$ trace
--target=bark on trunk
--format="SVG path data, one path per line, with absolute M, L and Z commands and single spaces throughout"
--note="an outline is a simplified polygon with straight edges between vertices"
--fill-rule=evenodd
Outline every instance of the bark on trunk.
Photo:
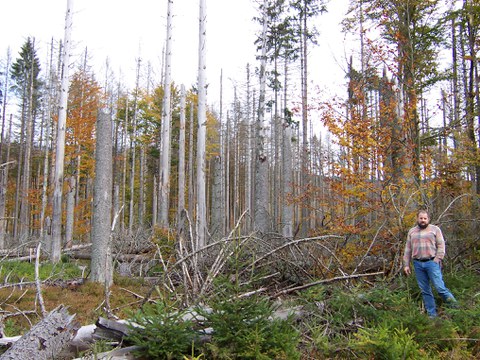
M 52 229 L 52 236 L 50 250 L 51 261 L 56 263 L 60 260 L 62 239 L 62 208 L 63 186 L 64 165 L 65 145 L 65 137 L 67 108 L 69 84 L 69 78 L 68 78 L 70 63 L 71 37 L 73 10 L 73 0 L 67 0 L 67 7 L 65 25 L 65 31 L 62 67 L 62 76 L 59 105 L 57 128 L 57 134 L 55 163 L 54 182 Z
M 185 148 L 186 126 L 186 98 L 185 87 L 182 83 L 181 87 L 180 102 L 180 125 L 179 144 L 179 148 L 178 179 L 178 194 L 177 217 L 177 226 L 180 222 L 181 213 L 185 208 Z
M 93 211 L 92 222 L 92 230 L 91 234 L 92 242 L 91 280 L 94 281 L 104 283 L 109 287 L 112 283 L 112 262 L 110 244 L 111 233 L 112 187 L 112 142 L 111 121 L 110 114 L 100 111 L 98 117 L 97 124 L 96 160 L 95 169 L 96 173 L 94 185 Z
M 74 337 L 80 326 L 74 320 L 74 316 L 70 315 L 64 306 L 60 306 L 48 314 L 47 316 L 24 335 L 9 349 L 0 357 L 1 360 L 28 360 L 35 359 L 37 360 L 50 359 L 61 352 L 71 341 Z
M 197 234 L 197 245 L 199 249 L 206 245 L 207 225 L 206 202 L 206 124 L 207 120 L 206 111 L 207 95 L 206 68 L 206 0 L 200 0 L 199 5 L 199 50 L 198 77 L 198 121 L 197 144 L 197 220 L 196 224 Z
M 165 74 L 164 91 L 162 115 L 162 133 L 160 165 L 159 192 L 159 199 L 158 224 L 160 227 L 167 228 L 169 224 L 169 210 L 170 176 L 170 144 L 171 100 L 171 80 L 172 38 L 172 12 L 173 2 L 172 0 L 168 0 L 167 13 L 167 29 Z
M 264 9 L 263 22 L 261 54 L 260 75 L 260 88 L 258 110 L 258 114 L 256 126 L 256 142 L 255 167 L 254 224 L 254 229 L 262 234 L 267 234 L 270 230 L 270 220 L 268 194 L 268 158 L 265 146 L 265 126 L 264 122 L 265 114 L 266 73 L 267 24 L 266 1 L 264 1 L 263 8 Z

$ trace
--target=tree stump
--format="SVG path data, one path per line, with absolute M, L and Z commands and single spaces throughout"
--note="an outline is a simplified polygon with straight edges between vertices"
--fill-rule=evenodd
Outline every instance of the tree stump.
M 69 315 L 65 307 L 61 305 L 49 313 L 45 318 L 35 325 L 17 341 L 4 354 L 0 356 L 0 360 L 29 360 L 33 359 L 38 360 L 45 360 L 54 358 L 58 354 L 67 346 L 74 337 L 80 326 L 77 322 L 73 321 L 75 315 Z

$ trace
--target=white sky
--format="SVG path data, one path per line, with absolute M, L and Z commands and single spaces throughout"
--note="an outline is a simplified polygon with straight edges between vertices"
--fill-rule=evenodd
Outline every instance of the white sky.
M 159 0 L 74 0 L 73 5 L 74 10 L 72 40 L 75 45 L 73 61 L 79 61 L 86 46 L 98 80 L 104 81 L 104 65 L 108 57 L 112 69 L 118 78 L 121 72 L 123 81 L 133 86 L 137 58 L 141 58 L 144 64 L 150 60 L 159 82 L 162 51 L 164 45 L 167 2 Z M 225 90 L 235 81 L 243 82 L 245 78 L 245 69 L 248 62 L 256 67 L 254 40 L 260 26 L 251 19 L 257 14 L 254 0 L 207 0 L 207 80 L 210 84 L 208 98 L 208 103 L 216 103 L 218 99 L 220 72 L 223 68 Z M 66 4 L 66 0 L 3 0 L 1 8 L 3 16 L 0 22 L 0 59 L 6 59 L 7 47 L 10 47 L 13 60 L 17 58 L 21 46 L 28 36 L 34 36 L 42 63 L 46 62 L 46 54 L 52 37 L 56 40 L 63 39 Z M 321 16 L 316 25 L 320 29 L 319 46 L 313 50 L 310 65 L 312 83 L 330 90 L 338 89 L 338 85 L 345 82 L 341 69 L 345 63 L 343 36 L 340 31 L 339 23 L 345 13 L 348 0 L 330 0 L 327 13 Z M 172 77 L 176 84 L 184 84 L 187 88 L 196 83 L 198 60 L 198 0 L 173 0 L 173 26 Z

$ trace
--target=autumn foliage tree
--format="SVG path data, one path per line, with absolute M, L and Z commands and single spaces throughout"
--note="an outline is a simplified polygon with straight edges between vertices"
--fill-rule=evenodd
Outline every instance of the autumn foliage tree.
M 65 191 L 74 193 L 75 205 L 75 229 L 74 234 L 80 238 L 88 234 L 90 229 L 92 188 L 92 181 L 94 177 L 95 161 L 95 127 L 98 110 L 102 100 L 102 94 L 101 89 L 92 75 L 85 71 L 80 69 L 73 74 L 69 94 L 65 149 L 65 177 L 73 180 L 65 183 Z

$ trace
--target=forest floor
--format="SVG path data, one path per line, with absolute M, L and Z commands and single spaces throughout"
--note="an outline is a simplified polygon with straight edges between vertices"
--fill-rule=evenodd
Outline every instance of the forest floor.
M 287 303 L 291 306 L 302 306 L 308 313 L 298 325 L 301 336 L 303 359 L 327 358 L 338 359 L 353 353 L 356 358 L 372 358 L 385 352 L 394 355 L 408 346 L 412 354 L 423 354 L 421 349 L 426 346 L 429 352 L 423 357 L 427 360 L 432 353 L 439 359 L 474 359 L 480 357 L 480 270 L 473 267 L 468 270 L 445 269 L 446 284 L 459 300 L 460 309 L 450 309 L 439 301 L 439 322 L 431 322 L 423 312 L 421 297 L 413 275 L 407 278 L 402 275 L 388 282 L 381 278 L 341 281 L 330 284 L 316 286 L 272 300 Z M 99 317 L 110 315 L 119 319 L 128 319 L 141 308 L 147 296 L 154 290 L 150 300 L 160 299 L 169 295 L 146 278 L 115 275 L 114 285 L 110 287 L 107 298 L 104 286 L 86 281 L 85 262 L 76 260 L 55 265 L 47 264 L 41 266 L 40 276 L 42 280 L 41 291 L 46 310 L 50 311 L 63 304 L 82 326 L 95 323 Z M 3 320 L 3 331 L 6 336 L 21 335 L 41 319 L 37 287 L 34 280 L 34 263 L 14 262 L 0 262 L 0 316 Z

